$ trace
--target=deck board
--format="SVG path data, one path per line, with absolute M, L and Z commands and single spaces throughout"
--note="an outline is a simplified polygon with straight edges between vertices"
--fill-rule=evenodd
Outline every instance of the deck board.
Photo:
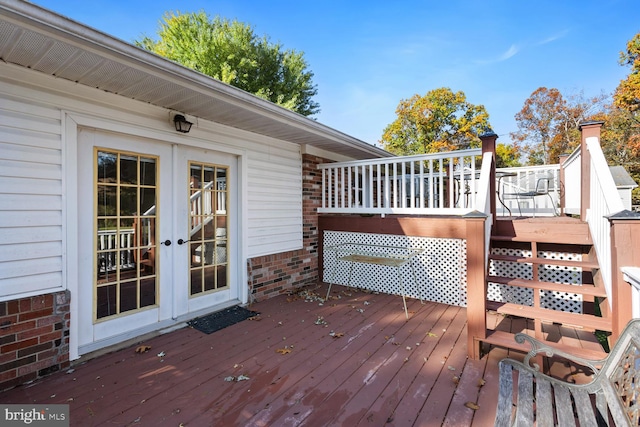
M 325 295 L 326 286 L 306 290 L 309 297 L 283 295 L 254 304 L 250 308 L 261 313 L 258 320 L 247 320 L 208 335 L 187 327 L 142 342 L 152 348 L 145 354 L 135 354 L 136 345 L 106 354 L 73 366 L 72 370 L 56 373 L 36 382 L 0 393 L 1 403 L 61 403 L 70 405 L 72 426 L 153 426 L 174 425 L 197 426 L 222 425 L 252 426 L 343 425 L 357 426 L 492 425 L 495 412 L 498 378 L 497 361 L 508 355 L 521 358 L 522 353 L 493 348 L 479 360 L 467 360 L 466 309 L 408 299 L 409 319 L 405 319 L 401 297 L 374 293 L 334 286 L 331 300 L 321 304 L 317 298 Z M 547 332 L 562 342 L 585 346 L 596 345 L 587 333 L 549 326 Z M 513 332 L 530 331 L 532 323 L 508 316 L 487 315 L 490 326 Z M 250 380 L 236 382 L 225 381 L 225 377 L 246 375 Z M 276 351 L 286 347 L 292 351 L 284 355 Z M 464 406 L 468 402 L 478 404 L 475 410 Z M 559 375 L 563 373 L 561 364 L 553 367 Z M 338 338 L 329 336 L 330 331 L 345 335 Z

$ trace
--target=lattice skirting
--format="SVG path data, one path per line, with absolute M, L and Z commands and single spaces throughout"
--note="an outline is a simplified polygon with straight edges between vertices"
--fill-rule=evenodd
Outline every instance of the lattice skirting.
M 421 255 L 413 259 L 412 264 L 416 276 L 415 280 L 410 266 L 401 267 L 400 273 L 405 289 L 405 295 L 414 298 L 464 307 L 467 303 L 466 290 L 467 286 L 466 267 L 466 240 L 363 233 L 324 231 L 323 281 L 347 286 L 348 279 L 349 263 L 342 261 L 336 262 L 336 252 L 326 250 L 327 246 L 349 243 L 410 247 L 426 249 Z M 350 286 L 391 294 L 401 295 L 402 291 L 397 268 L 370 264 L 353 263 Z
M 515 303 L 529 306 L 533 306 L 533 290 L 531 289 L 489 282 L 488 287 L 488 297 L 490 301 Z M 582 268 L 540 264 L 538 267 L 539 281 L 568 284 L 579 286 L 582 284 Z M 541 307 L 575 313 L 582 313 L 582 295 L 571 293 L 570 292 L 541 292 Z M 520 263 L 496 260 L 490 260 L 489 275 L 513 278 L 532 279 L 533 275 L 533 265 L 529 263 Z M 581 254 L 556 252 L 539 251 L 537 255 L 540 258 L 581 261 Z M 493 248 L 492 254 L 524 257 L 531 257 L 531 250 L 503 248 Z

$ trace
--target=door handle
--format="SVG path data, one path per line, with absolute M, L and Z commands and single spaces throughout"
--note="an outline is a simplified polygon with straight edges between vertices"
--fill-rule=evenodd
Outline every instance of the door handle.
M 177 243 L 179 244 L 177 245 L 181 245 L 185 243 L 189 242 L 189 240 L 178 239 Z
M 163 245 L 169 246 L 171 245 L 171 241 L 168 239 L 163 242 L 160 243 Z

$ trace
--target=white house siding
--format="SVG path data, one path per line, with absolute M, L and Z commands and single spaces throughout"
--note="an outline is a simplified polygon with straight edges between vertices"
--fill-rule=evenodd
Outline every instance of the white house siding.
M 0 301 L 10 300 L 16 297 L 55 291 L 63 288 L 63 252 L 62 167 L 61 114 L 58 109 L 41 104 L 36 101 L 20 99 L 7 93 L 4 85 L 0 83 Z
M 63 250 L 65 243 L 63 200 L 63 162 L 62 111 L 107 118 L 110 123 L 123 119 L 123 128 L 130 128 L 138 123 L 146 128 L 167 129 L 167 140 L 181 137 L 171 129 L 166 110 L 8 65 L 0 65 L 0 95 L 0 301 L 64 289 Z M 242 234 L 246 244 L 246 256 L 250 258 L 302 248 L 302 163 L 300 147 L 296 144 L 274 139 L 209 122 L 199 121 L 193 135 L 198 134 L 198 144 L 214 150 L 243 154 L 246 180 L 241 212 L 236 212 L 239 218 L 246 213 Z M 77 165 L 67 165 L 65 175 L 75 180 Z M 188 142 L 191 135 L 180 140 Z
M 292 144 L 279 144 L 280 146 L 262 144 L 252 147 L 248 155 L 248 231 L 249 240 L 248 257 L 253 257 L 288 251 L 302 248 L 302 161 L 299 146 Z

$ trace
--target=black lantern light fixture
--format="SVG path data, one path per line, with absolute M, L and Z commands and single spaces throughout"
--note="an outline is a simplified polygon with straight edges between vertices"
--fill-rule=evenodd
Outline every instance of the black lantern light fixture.
M 174 122 L 176 131 L 179 132 L 184 133 L 188 133 L 190 130 L 192 126 L 192 122 L 187 121 L 185 117 L 183 115 L 177 114 L 174 117 Z

